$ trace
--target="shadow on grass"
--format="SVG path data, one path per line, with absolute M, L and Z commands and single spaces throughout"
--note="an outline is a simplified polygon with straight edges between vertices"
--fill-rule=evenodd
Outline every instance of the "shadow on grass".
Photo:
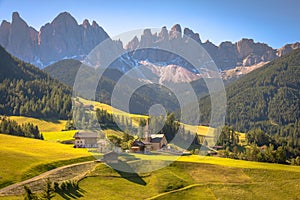
M 80 198 L 84 196 L 84 193 L 86 193 L 86 191 L 80 188 L 79 188 L 71 187 L 73 188 L 62 189 L 56 190 L 56 193 L 62 197 L 64 199 L 68 200 L 72 199 L 76 199 Z
M 46 122 L 51 122 L 55 124 L 60 124 L 59 120 L 58 119 L 54 119 L 52 118 L 46 119 L 42 118 L 41 120 L 45 121 Z
M 121 177 L 127 180 L 136 184 L 142 185 L 145 186 L 147 184 L 131 167 L 131 166 L 127 164 L 127 163 L 120 160 L 119 159 L 118 163 L 107 163 L 107 165 L 108 165 L 114 169 Z
M 137 160 L 140 160 L 140 158 L 137 158 L 133 155 L 126 153 L 122 153 L 121 155 L 120 153 L 119 160 L 120 160 L 125 162 Z
M 110 129 L 116 131 L 122 131 L 122 129 L 120 129 L 120 127 L 116 124 L 111 123 L 109 124 L 100 124 L 100 126 L 102 130 L 106 130 Z

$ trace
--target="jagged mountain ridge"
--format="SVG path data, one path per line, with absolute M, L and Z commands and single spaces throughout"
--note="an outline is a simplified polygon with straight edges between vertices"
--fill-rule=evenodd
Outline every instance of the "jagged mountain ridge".
M 51 62 L 60 60 L 67 57 L 71 57 L 79 59 L 86 55 L 98 44 L 104 40 L 109 38 L 108 34 L 94 20 L 91 25 L 88 20 L 85 20 L 80 26 L 75 19 L 67 12 L 60 13 L 51 23 L 48 23 L 41 27 L 40 31 L 38 31 L 28 25 L 20 16 L 16 11 L 12 15 L 12 23 L 3 20 L 0 27 L 0 44 L 9 52 L 15 56 L 27 62 L 29 62 L 39 67 L 43 67 L 50 64 Z
M 182 80 L 184 76 L 171 81 L 181 81 L 186 82 L 195 80 L 200 72 L 196 72 L 191 64 L 178 56 L 167 52 L 162 52 L 157 49 L 138 51 L 134 50 L 146 46 L 159 46 L 157 47 L 169 46 L 176 48 L 181 46 L 187 42 L 186 37 L 192 38 L 204 48 L 210 55 L 220 70 L 225 74 L 227 70 L 235 69 L 237 67 L 248 67 L 261 65 L 290 52 L 291 51 L 300 47 L 300 43 L 288 44 L 279 49 L 274 49 L 266 44 L 261 43 L 257 43 L 252 39 L 243 39 L 235 43 L 229 42 L 223 42 L 218 46 L 208 41 L 202 42 L 198 33 L 194 33 L 191 29 L 187 28 L 182 29 L 180 25 L 176 24 L 169 31 L 166 27 L 162 27 L 161 31 L 157 33 L 152 33 L 150 29 L 145 29 L 140 38 L 135 37 L 123 48 L 122 41 L 114 41 L 114 45 L 118 46 L 122 54 L 127 54 L 122 58 L 117 60 L 110 66 L 124 72 L 136 67 L 136 63 L 147 60 L 157 67 L 156 63 L 164 63 L 163 66 L 174 65 L 179 66 L 177 74 L 182 73 L 182 67 L 192 72 L 186 80 Z M 46 24 L 38 31 L 28 25 L 20 16 L 16 11 L 12 15 L 12 22 L 2 21 L 0 28 L 0 44 L 9 52 L 13 55 L 25 61 L 33 64 L 42 68 L 54 62 L 67 58 L 74 58 L 82 61 L 98 43 L 110 38 L 103 28 L 94 21 L 90 24 L 88 20 L 84 20 L 80 26 L 75 19 L 67 12 L 60 13 L 51 23 Z M 248 72 L 252 70 L 240 70 Z M 240 71 L 237 76 L 242 74 Z
M 183 34 L 180 24 L 175 24 L 169 32 L 166 27 L 163 27 L 159 33 L 154 33 L 152 34 L 150 29 L 146 29 L 140 39 L 135 37 L 127 44 L 126 49 L 132 50 L 143 47 L 146 43 L 149 46 L 173 46 L 172 42 L 175 40 L 182 40 L 180 44 L 183 44 L 185 41 L 185 35 L 193 39 L 201 45 L 209 54 L 212 58 L 216 64 L 222 71 L 242 66 L 247 66 L 247 67 L 258 64 L 262 62 L 267 62 L 271 61 L 288 53 L 295 49 L 298 49 L 300 46 L 299 42 L 292 44 L 287 44 L 283 47 L 279 49 L 274 49 L 266 44 L 262 43 L 256 42 L 252 39 L 248 39 L 244 38 L 238 42 L 234 43 L 227 41 L 223 42 L 218 46 L 209 41 L 203 43 L 200 38 L 199 34 L 194 32 L 188 28 L 184 28 Z M 148 51 L 143 54 L 137 55 L 134 58 L 142 60 L 150 57 L 151 60 L 151 56 L 147 55 Z M 161 58 L 156 58 L 157 60 L 161 60 L 165 59 L 166 55 L 162 55 Z M 171 60 L 172 58 L 168 59 Z

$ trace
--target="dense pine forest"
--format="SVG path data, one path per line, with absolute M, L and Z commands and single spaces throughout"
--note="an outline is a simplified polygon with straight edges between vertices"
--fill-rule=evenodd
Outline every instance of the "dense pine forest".
M 0 115 L 18 115 L 42 118 L 52 118 L 67 119 L 70 115 L 72 105 L 71 102 L 71 89 L 68 87 L 62 84 L 37 68 L 27 63 L 21 61 L 7 53 L 1 46 L 0 48 L 0 96 L 2 97 L 0 100 Z

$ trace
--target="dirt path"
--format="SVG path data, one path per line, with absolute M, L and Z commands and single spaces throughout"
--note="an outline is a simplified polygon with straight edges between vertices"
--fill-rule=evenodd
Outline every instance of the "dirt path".
M 8 186 L 4 188 L 0 189 L 0 196 L 20 195 L 24 193 L 24 186 L 26 185 L 30 187 L 30 189 L 34 192 L 42 191 L 45 185 L 45 179 L 50 178 L 51 181 L 56 182 L 61 182 L 67 180 L 78 180 L 82 178 L 97 165 L 94 161 L 89 161 L 87 162 L 78 163 L 74 164 L 60 167 L 46 172 L 30 179 Z
M 160 197 L 167 195 L 171 193 L 174 193 L 185 190 L 195 187 L 201 186 L 204 184 L 191 184 L 193 185 L 189 185 L 185 187 L 175 190 L 174 190 L 167 192 L 161 193 L 152 197 L 145 199 L 148 200 L 153 200 Z

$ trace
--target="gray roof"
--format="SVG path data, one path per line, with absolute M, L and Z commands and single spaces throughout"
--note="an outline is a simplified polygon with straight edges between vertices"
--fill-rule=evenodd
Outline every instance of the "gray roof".
M 151 138 L 151 141 L 149 142 L 154 143 L 160 143 L 162 139 L 163 138 Z
M 144 146 L 146 145 L 142 142 L 137 140 L 135 140 L 132 145 L 133 146 Z
M 79 130 L 81 131 L 77 131 L 74 135 L 73 138 L 97 138 L 99 134 L 98 132 L 89 131 Z
M 151 141 L 149 142 L 154 143 L 160 143 L 164 136 L 164 134 L 152 134 L 151 137 Z

